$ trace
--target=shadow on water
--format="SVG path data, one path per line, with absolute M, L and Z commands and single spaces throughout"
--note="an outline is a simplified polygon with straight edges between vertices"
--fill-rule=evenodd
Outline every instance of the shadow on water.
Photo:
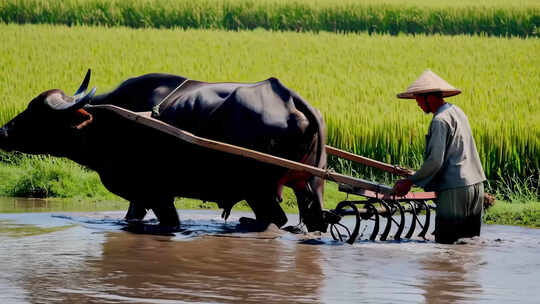
M 217 210 L 180 210 L 183 231 L 170 236 L 136 234 L 123 231 L 123 212 L 33 213 L 0 213 L 0 303 L 44 303 L 57 302 L 80 303 L 379 303 L 453 303 L 508 302 L 535 303 L 540 293 L 537 286 L 540 270 L 540 230 L 517 227 L 484 225 L 482 238 L 470 240 L 465 245 L 442 245 L 429 241 L 359 241 L 352 245 L 334 242 L 328 234 L 294 235 L 274 228 L 260 233 L 240 229 L 238 219 L 251 213 L 233 212 L 229 222 L 222 221 Z M 289 215 L 291 224 L 298 223 L 297 215 Z M 146 223 L 152 225 L 156 223 L 151 216 Z

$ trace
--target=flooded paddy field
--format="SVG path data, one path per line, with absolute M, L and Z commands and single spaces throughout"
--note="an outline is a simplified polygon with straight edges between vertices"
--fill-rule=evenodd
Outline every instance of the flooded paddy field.
M 123 211 L 86 211 L 80 212 L 48 211 L 40 201 L 0 199 L 0 239 L 0 303 L 332 303 L 537 303 L 540 296 L 540 230 L 511 226 L 484 225 L 482 237 L 460 245 L 443 245 L 417 239 L 406 241 L 359 241 L 352 245 L 333 241 L 330 235 L 296 235 L 276 229 L 269 229 L 264 232 L 248 232 L 239 225 L 239 217 L 252 217 L 251 213 L 233 212 L 227 222 L 221 220 L 219 210 L 179 210 L 183 230 L 170 236 L 142 235 L 123 231 Z M 288 215 L 291 226 L 298 223 L 298 215 Z M 148 223 L 153 224 L 152 216 L 148 216 Z M 11 208 L 18 213 L 8 213 Z

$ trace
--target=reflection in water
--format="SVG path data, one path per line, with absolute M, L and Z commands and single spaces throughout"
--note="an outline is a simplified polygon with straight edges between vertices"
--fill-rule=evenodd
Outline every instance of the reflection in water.
M 513 302 L 535 303 L 540 295 L 537 285 L 540 271 L 540 230 L 503 226 L 485 226 L 482 240 L 466 245 L 441 245 L 430 242 L 358 242 L 352 246 L 331 241 L 328 235 L 309 246 L 290 234 L 273 234 L 242 233 L 234 229 L 239 214 L 232 214 L 232 223 L 215 220 L 218 212 L 182 211 L 184 226 L 188 231 L 173 237 L 138 235 L 122 231 L 116 219 L 123 216 L 123 212 L 109 213 L 84 213 L 55 216 L 49 213 L 0 214 L 0 233 L 0 303 L 249 303 L 442 303 Z M 20 227 L 41 233 L 22 233 L 14 238 L 10 229 Z
M 50 233 L 15 238 L 0 234 L 0 294 L 0 303 L 44 303 L 70 299 L 69 295 L 58 293 L 55 289 L 72 284 L 86 284 L 75 274 L 85 270 L 85 262 L 101 255 L 101 243 L 102 235 L 96 234 L 90 234 L 81 227 L 75 227 Z
M 50 233 L 52 232 L 64 230 L 76 226 L 74 225 L 59 226 L 49 227 L 42 227 L 33 225 L 21 224 L 14 223 L 13 221 L 7 220 L 0 220 L 0 235 L 3 235 L 13 237 L 21 237 L 37 235 Z
M 108 233 L 103 248 L 102 258 L 87 265 L 103 279 L 98 283 L 102 286 L 120 286 L 124 287 L 114 291 L 114 295 L 126 299 L 162 299 L 195 302 L 244 303 L 252 302 L 257 303 L 270 300 L 274 303 L 316 303 L 319 297 L 318 292 L 322 279 L 322 275 L 319 263 L 319 248 L 312 246 L 302 245 L 276 240 L 265 240 L 234 238 L 203 237 L 196 240 L 180 242 L 167 240 L 167 238 L 115 233 Z M 104 290 L 102 295 L 105 299 L 110 296 L 111 291 Z M 92 290 L 96 290 L 100 286 L 93 286 Z
M 478 298 L 478 294 L 482 293 L 482 288 L 480 283 L 475 280 L 475 276 L 481 255 L 481 248 L 476 247 L 471 250 L 465 246 L 462 251 L 458 254 L 450 250 L 442 250 L 442 252 L 436 252 L 421 260 L 422 277 L 418 279 L 422 282 L 418 285 L 426 291 L 424 295 L 426 303 L 460 303 L 466 300 L 471 301 Z
M 80 211 L 84 212 L 93 211 L 122 210 L 126 210 L 128 206 L 127 202 L 111 201 L 103 201 L 95 202 L 84 200 L 79 201 L 75 200 L 52 200 L 32 198 L 14 198 L 0 197 L 0 213 L 12 213 L 35 212 L 64 212 L 69 211 L 73 212 Z
M 237 233 L 223 236 L 181 237 L 169 237 L 132 234 L 121 231 L 101 230 L 97 227 L 98 220 L 89 218 L 80 222 L 85 227 L 77 226 L 70 229 L 32 236 L 23 237 L 19 243 L 0 231 L 0 268 L 3 272 L 0 276 L 0 291 L 7 290 L 9 302 L 41 302 L 54 301 L 80 303 L 90 302 L 99 303 L 137 302 L 141 303 L 175 303 L 179 301 L 213 303 L 257 303 L 271 299 L 273 303 L 318 303 L 320 287 L 323 279 L 320 263 L 320 247 L 301 244 L 291 241 L 271 239 L 263 233 L 260 240 L 252 233 Z M 67 219 L 80 221 L 80 217 L 52 216 L 48 214 L 20 214 L 8 216 L 11 224 L 32 226 L 38 229 L 46 222 L 64 227 Z M 207 219 L 201 221 L 199 226 L 187 220 L 187 225 L 197 231 L 198 236 L 203 228 L 213 235 L 219 225 Z M 107 227 L 112 227 L 109 213 L 103 223 Z M 228 232 L 230 225 L 223 224 Z

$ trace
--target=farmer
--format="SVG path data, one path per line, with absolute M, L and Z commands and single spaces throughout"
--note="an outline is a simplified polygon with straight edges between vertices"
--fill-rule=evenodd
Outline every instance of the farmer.
M 403 196 L 409 192 L 413 184 L 423 188 L 427 191 L 435 191 L 437 195 L 435 242 L 450 244 L 463 237 L 471 237 L 480 235 L 483 208 L 484 188 L 482 182 L 486 180 L 468 120 L 463 111 L 455 105 L 445 102 L 442 98 L 461 94 L 460 90 L 455 88 L 428 69 L 403 93 L 398 94 L 397 98 L 410 99 L 416 99 L 418 105 L 427 115 L 432 112 L 433 116 L 426 139 L 426 145 L 424 155 L 424 162 L 420 169 L 410 176 L 396 182 L 394 189 L 396 196 Z

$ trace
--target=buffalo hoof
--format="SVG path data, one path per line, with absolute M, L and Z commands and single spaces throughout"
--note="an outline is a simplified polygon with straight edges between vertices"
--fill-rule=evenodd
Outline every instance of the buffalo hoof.
M 132 221 L 127 223 L 129 224 L 122 229 L 131 233 L 142 234 L 159 235 L 168 236 L 174 236 L 174 232 L 181 232 L 180 226 L 175 226 L 173 227 L 169 226 L 165 226 L 153 224 L 146 224 L 139 221 Z
M 270 223 L 266 222 L 259 221 L 253 218 L 241 217 L 239 220 L 239 224 L 237 225 L 237 229 L 241 231 L 250 232 L 261 232 L 265 231 L 268 227 Z
M 303 229 L 297 226 L 287 226 L 281 229 L 283 229 L 283 230 L 293 234 L 302 234 L 306 233 Z

